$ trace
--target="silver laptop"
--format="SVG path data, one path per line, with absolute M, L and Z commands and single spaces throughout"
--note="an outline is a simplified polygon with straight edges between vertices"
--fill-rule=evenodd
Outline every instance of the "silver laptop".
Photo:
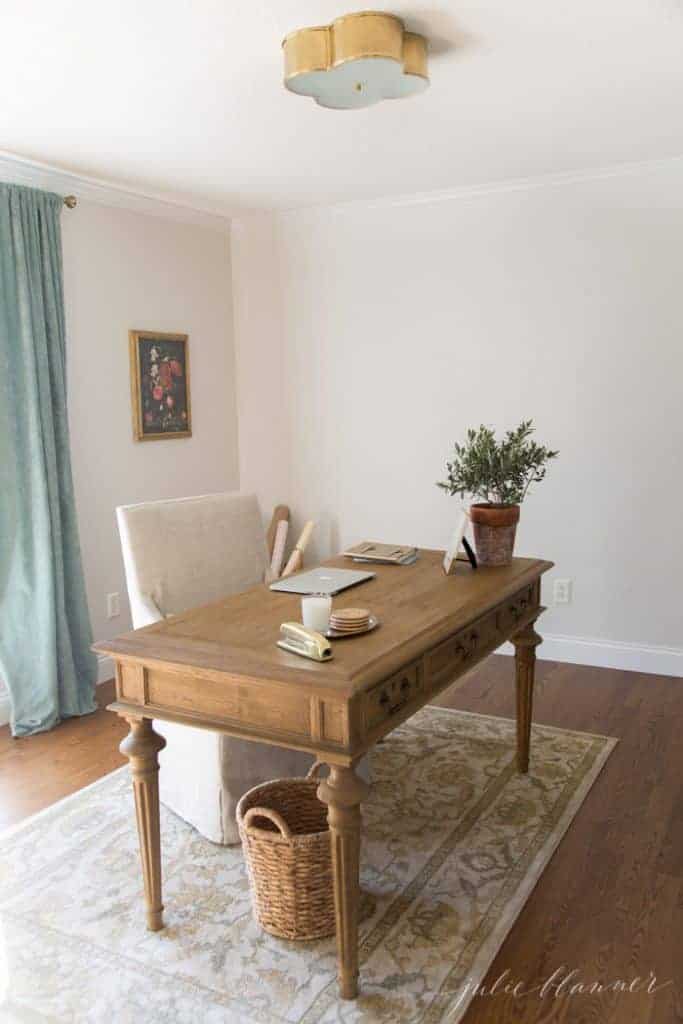
M 270 585 L 270 590 L 301 594 L 327 594 L 334 596 L 342 591 L 372 578 L 377 574 L 371 572 L 321 567 L 291 576 L 283 580 L 276 581 Z

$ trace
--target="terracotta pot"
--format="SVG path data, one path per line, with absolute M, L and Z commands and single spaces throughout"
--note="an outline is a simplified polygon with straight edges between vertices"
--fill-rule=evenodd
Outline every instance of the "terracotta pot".
M 470 517 L 472 522 L 478 563 L 483 566 L 499 566 L 509 564 L 512 559 L 516 529 L 520 514 L 519 505 L 498 505 L 481 503 L 470 506 Z

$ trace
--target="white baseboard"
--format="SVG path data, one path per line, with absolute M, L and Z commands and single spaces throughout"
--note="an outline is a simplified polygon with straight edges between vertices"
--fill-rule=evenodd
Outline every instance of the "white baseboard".
M 683 649 L 582 637 L 543 634 L 542 625 L 539 631 L 543 637 L 543 644 L 537 650 L 537 656 L 543 659 L 575 664 L 678 677 L 683 677 Z M 502 654 L 514 654 L 514 648 L 508 642 L 496 652 Z
M 544 643 L 536 650 L 539 658 L 567 663 L 678 677 L 683 677 L 683 649 L 592 638 L 544 634 L 540 628 Z M 112 659 L 103 655 L 99 656 L 98 684 L 113 678 L 115 673 Z M 510 655 L 514 653 L 513 645 L 506 643 L 496 653 Z
M 579 637 L 544 634 L 542 646 L 537 649 L 539 658 L 567 663 L 677 677 L 683 677 L 683 649 Z M 98 655 L 97 685 L 114 678 L 114 664 L 110 656 Z M 10 703 L 8 694 L 0 694 L 0 727 L 9 723 Z M 507 642 L 496 653 L 510 655 L 514 653 L 514 648 Z

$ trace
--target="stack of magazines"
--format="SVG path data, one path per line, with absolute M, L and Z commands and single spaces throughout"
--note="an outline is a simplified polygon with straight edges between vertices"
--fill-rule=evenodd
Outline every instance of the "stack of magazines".
M 363 542 L 350 548 L 343 552 L 344 556 L 352 558 L 354 562 L 381 564 L 406 565 L 412 564 L 417 560 L 418 552 L 416 547 L 386 544 L 374 542 Z

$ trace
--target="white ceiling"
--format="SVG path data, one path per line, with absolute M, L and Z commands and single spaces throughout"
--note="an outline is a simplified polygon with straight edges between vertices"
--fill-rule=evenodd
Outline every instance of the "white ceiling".
M 426 191 L 683 155 L 683 0 L 470 0 L 412 5 L 402 0 L 386 6 L 432 39 L 431 88 L 422 96 L 358 111 L 328 111 L 283 89 L 280 42 L 287 30 L 326 22 L 358 5 L 323 0 L 121 0 L 107 4 L 85 0 L 2 0 L 0 15 L 0 149 L 94 177 L 229 212 L 241 207 L 290 207 Z

